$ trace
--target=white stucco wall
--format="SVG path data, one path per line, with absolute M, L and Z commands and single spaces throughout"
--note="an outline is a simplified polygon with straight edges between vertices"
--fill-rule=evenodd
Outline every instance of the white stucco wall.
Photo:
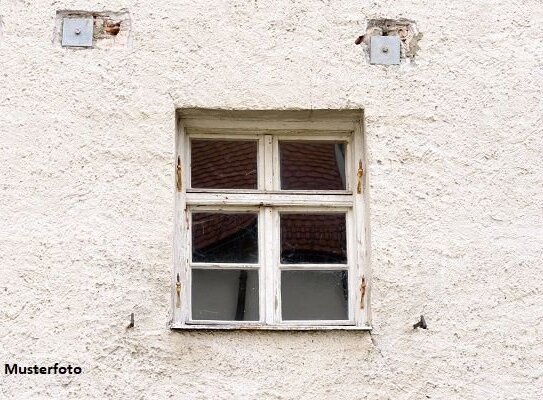
M 542 152 L 543 78 L 542 5 L 540 0 L 384 1 L 196 1 L 192 0 L 120 1 L 0 1 L 0 261 L 0 397 L 20 399 L 68 398 L 309 399 L 542 399 L 543 395 L 543 171 Z M 172 332 L 168 328 L 172 258 L 175 109 L 183 107 L 279 109 L 365 107 L 370 176 L 373 333 L 325 332 Z M 69 51 L 52 42 L 57 9 L 114 10 L 128 9 L 132 18 L 132 48 Z M 414 20 L 424 35 L 415 65 L 395 67 L 369 66 L 355 38 L 364 33 L 367 18 L 402 17 Z M 84 367 L 80 376 L 6 376 L 3 369 L 6 362 L 25 365 L 61 363 Z M 421 312 L 427 317 L 428 331 L 411 329 Z M 130 313 L 135 312 L 136 328 L 126 331 Z

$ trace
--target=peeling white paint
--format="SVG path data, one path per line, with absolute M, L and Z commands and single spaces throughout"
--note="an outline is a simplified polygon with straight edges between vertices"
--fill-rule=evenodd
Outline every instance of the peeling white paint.
M 379 399 L 539 399 L 543 397 L 543 304 L 543 174 L 542 152 L 543 43 L 540 39 L 543 11 L 539 0 L 434 2 L 392 1 L 335 2 L 311 0 L 267 2 L 216 1 L 95 2 L 96 11 L 128 7 L 132 18 L 132 48 L 71 51 L 50 42 L 57 9 L 80 9 L 89 3 L 69 0 L 61 3 L 0 2 L 5 28 L 0 45 L 0 157 L 2 165 L 0 200 L 0 339 L 0 361 L 30 365 L 71 364 L 83 367 L 82 376 L 1 376 L 0 397 L 22 399 L 66 398 Z M 171 286 L 174 173 L 175 107 L 253 109 L 365 108 L 369 161 L 372 262 L 372 334 L 354 332 L 172 332 L 167 328 Z M 370 66 L 354 40 L 365 31 L 367 20 L 384 17 L 413 19 L 424 36 L 414 64 L 397 67 Z M 422 313 L 426 318 L 429 330 L 412 330 Z M 135 328 L 125 329 L 134 311 Z

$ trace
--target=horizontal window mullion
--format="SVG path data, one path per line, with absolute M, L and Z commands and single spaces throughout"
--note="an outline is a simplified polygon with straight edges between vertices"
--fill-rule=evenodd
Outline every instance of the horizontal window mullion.
M 243 269 L 241 270 L 250 269 L 260 269 L 260 264 L 235 263 L 191 263 L 190 265 L 191 269 Z
M 192 206 L 213 206 L 230 205 L 253 206 L 268 206 L 272 207 L 291 206 L 298 206 L 321 207 L 338 208 L 353 207 L 354 196 L 349 194 L 325 194 L 321 193 L 317 195 L 309 194 L 248 193 L 197 193 L 193 192 L 186 194 L 186 204 Z
M 280 264 L 279 267 L 280 270 L 349 270 L 350 266 L 347 264 Z

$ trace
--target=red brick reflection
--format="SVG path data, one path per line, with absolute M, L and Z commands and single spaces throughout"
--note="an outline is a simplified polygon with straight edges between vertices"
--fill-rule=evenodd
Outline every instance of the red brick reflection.
M 281 262 L 290 264 L 297 263 L 347 263 L 346 240 L 346 220 L 345 214 L 281 214 Z
M 344 144 L 328 142 L 302 141 L 285 141 L 280 143 L 281 175 L 281 188 L 284 190 L 345 190 L 344 173 L 345 169 L 344 154 Z
M 225 140 L 191 140 L 191 188 L 198 188 L 223 189 L 257 189 L 257 141 L 245 141 L 239 140 L 235 141 Z

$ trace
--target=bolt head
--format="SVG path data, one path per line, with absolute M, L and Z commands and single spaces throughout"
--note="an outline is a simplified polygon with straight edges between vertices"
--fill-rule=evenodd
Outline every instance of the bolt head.
M 81 33 L 81 29 L 77 28 L 74 33 L 77 35 L 79 35 Z
M 389 49 L 387 46 L 383 46 L 381 49 L 383 53 L 388 53 Z

